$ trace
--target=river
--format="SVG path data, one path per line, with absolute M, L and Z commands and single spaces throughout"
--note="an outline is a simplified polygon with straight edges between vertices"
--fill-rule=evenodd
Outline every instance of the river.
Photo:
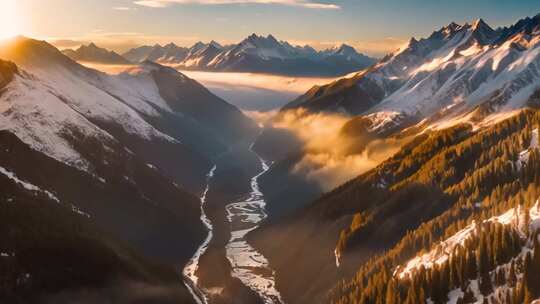
M 207 177 L 207 186 L 201 198 L 201 220 L 208 231 L 207 237 L 205 239 L 183 270 L 184 280 L 186 286 L 192 295 L 197 304 L 209 304 L 209 299 L 207 294 L 204 289 L 199 287 L 198 282 L 198 277 L 196 273 L 199 267 L 199 262 L 200 258 L 206 251 L 213 236 L 213 226 L 206 214 L 205 210 L 205 206 L 207 199 L 207 195 L 210 188 L 210 182 L 214 174 L 217 167 L 215 165 L 208 174 Z
M 226 214 L 231 230 L 231 237 L 226 246 L 226 256 L 231 266 L 231 276 L 240 280 L 242 284 L 254 291 L 266 304 L 284 304 L 279 292 L 276 288 L 275 279 L 275 272 L 270 267 L 267 259 L 255 249 L 247 243 L 245 236 L 250 232 L 256 229 L 267 218 L 266 205 L 263 195 L 259 188 L 258 179 L 270 168 L 263 159 L 259 158 L 262 170 L 250 180 L 251 190 L 246 199 L 226 205 Z M 199 279 L 196 273 L 199 267 L 199 261 L 202 255 L 207 251 L 209 244 L 213 237 L 213 226 L 205 211 L 205 207 L 211 179 L 213 178 L 216 168 L 215 166 L 207 176 L 207 187 L 201 198 L 201 220 L 208 230 L 208 235 L 184 269 L 183 273 L 186 286 L 192 295 L 197 304 L 212 304 L 208 293 L 199 283 Z
M 281 296 L 275 285 L 275 273 L 269 266 L 268 260 L 248 243 L 245 238 L 248 233 L 259 227 L 260 223 L 267 218 L 266 208 L 266 203 L 264 197 L 259 188 L 258 180 L 270 167 L 259 157 L 262 167 L 262 171 L 257 175 L 251 179 L 251 192 L 248 198 L 245 200 L 227 205 L 227 218 L 231 225 L 231 238 L 226 247 L 226 251 L 227 257 L 232 267 L 232 276 L 240 279 L 242 283 L 258 294 L 263 301 L 267 304 L 276 304 L 283 303 Z

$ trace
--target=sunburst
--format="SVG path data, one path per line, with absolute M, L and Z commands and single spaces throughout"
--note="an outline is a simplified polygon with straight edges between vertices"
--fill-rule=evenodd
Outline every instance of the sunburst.
M 20 30 L 19 17 L 17 13 L 17 3 L 16 5 L 17 0 L 0 0 L 0 39 L 4 39 L 13 37 L 19 34 Z

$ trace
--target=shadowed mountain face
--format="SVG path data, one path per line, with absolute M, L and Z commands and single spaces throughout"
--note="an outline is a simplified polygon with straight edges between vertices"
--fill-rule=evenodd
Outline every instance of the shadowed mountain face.
M 12 134 L 1 130 L 0 135 L 2 154 L 0 181 L 0 230 L 4 236 L 0 242 L 0 277 L 2 281 L 0 299 L 3 303 L 104 303 L 112 301 L 116 303 L 131 303 L 139 301 L 151 301 L 155 303 L 191 303 L 191 297 L 186 289 L 180 284 L 177 273 L 172 267 L 150 260 L 140 253 L 151 254 L 149 248 L 141 249 L 141 242 L 130 240 L 131 246 L 102 229 L 103 218 L 90 217 L 75 206 L 103 198 L 103 204 L 109 204 L 108 208 L 123 207 L 127 213 L 115 219 L 121 222 L 143 210 L 146 216 L 151 213 L 157 219 L 157 215 L 164 212 L 161 207 L 148 205 L 134 195 L 121 207 L 118 197 L 114 198 L 109 194 L 123 195 L 112 186 L 106 187 L 98 185 L 66 166 L 46 158 L 26 146 Z M 185 239 L 181 240 L 186 247 L 172 246 L 171 250 L 179 255 L 173 258 L 177 261 L 184 259 L 195 244 L 201 236 L 196 221 L 192 227 L 179 225 L 167 228 L 182 229 L 185 235 L 190 234 L 195 238 L 189 242 Z M 105 206 L 90 206 L 87 210 L 97 216 L 96 210 Z M 66 190 L 61 197 L 46 191 Z M 136 230 L 141 231 L 141 222 L 131 220 Z M 154 223 L 156 233 L 167 225 Z M 26 160 L 26 169 L 20 161 L 20 157 Z M 59 182 L 65 183 L 60 187 L 52 187 Z M 75 199 L 65 202 L 69 195 Z M 54 182 L 51 176 L 59 177 Z M 28 183 L 31 178 L 36 184 Z M 19 175 L 13 174 L 16 169 Z M 86 183 L 77 186 L 78 182 Z
M 240 139 L 253 139 L 255 136 L 254 130 L 257 128 L 253 121 L 248 119 L 235 107 L 214 95 L 210 91 L 194 80 L 184 76 L 180 77 L 178 72 L 171 68 L 165 68 L 150 62 L 146 62 L 143 64 L 159 68 L 151 72 L 152 76 L 158 87 L 159 93 L 173 111 L 186 114 L 192 117 L 208 128 L 213 132 L 222 136 L 223 143 L 238 141 Z
M 125 65 L 131 63 L 126 59 L 120 55 L 113 51 L 109 51 L 103 48 L 98 47 L 93 43 L 91 43 L 87 46 L 83 45 L 76 50 L 68 49 L 61 52 L 75 61 L 80 61 L 97 63 L 110 64 L 114 64 Z
M 123 56 L 133 62 L 141 62 L 149 60 L 185 69 L 236 72 L 249 72 L 301 76 L 335 76 L 344 75 L 370 66 L 375 60 L 357 52 L 354 48 L 344 45 L 318 52 L 309 46 L 300 47 L 291 45 L 284 41 L 279 41 L 271 35 L 264 37 L 253 34 L 238 44 L 226 46 L 222 46 L 213 41 L 207 44 L 200 42 L 189 48 L 184 48 L 171 44 L 164 46 L 156 45 L 152 47 L 148 46 L 139 47 L 126 52 Z
M 197 197 L 206 185 L 206 175 L 212 166 L 212 158 L 228 149 L 229 145 L 252 141 L 258 131 L 256 124 L 244 116 L 239 110 L 212 94 L 198 83 L 171 69 L 152 63 L 144 63 L 121 75 L 112 76 L 81 66 L 47 43 L 20 37 L 0 44 L 0 131 L 0 179 L 2 183 L 2 202 L 20 203 L 32 209 L 28 196 L 41 197 L 63 216 L 57 232 L 40 231 L 39 225 L 47 226 L 54 216 L 47 216 L 39 223 L 23 221 L 23 212 L 9 222 L 9 227 L 29 227 L 0 245 L 0 252 L 14 255 L 14 263 L 0 264 L 10 269 L 9 276 L 29 276 L 23 285 L 10 287 L 9 301 L 53 297 L 55 303 L 70 302 L 71 297 L 81 296 L 80 288 L 95 288 L 97 298 L 105 300 L 117 292 L 126 303 L 146 299 L 160 303 L 187 301 L 186 291 L 176 273 L 168 267 L 184 265 L 204 238 L 204 229 L 200 219 L 200 202 Z M 95 261 L 95 271 L 71 285 L 63 283 L 56 277 L 46 284 L 49 275 L 62 276 L 62 270 L 52 274 L 41 266 L 27 263 L 41 260 L 34 255 L 50 256 L 45 251 L 68 249 L 75 243 L 91 237 L 88 252 L 76 252 L 74 256 Z M 132 294 L 128 290 L 140 285 L 149 289 Z M 4 211 L 11 212 L 11 205 L 1 204 Z M 73 225 L 86 229 L 69 231 Z M 108 263 L 119 264 L 118 268 L 108 267 Z M 75 268 L 86 273 L 85 266 Z M 139 253 L 151 260 L 138 258 Z M 29 235 L 41 239 L 35 242 Z

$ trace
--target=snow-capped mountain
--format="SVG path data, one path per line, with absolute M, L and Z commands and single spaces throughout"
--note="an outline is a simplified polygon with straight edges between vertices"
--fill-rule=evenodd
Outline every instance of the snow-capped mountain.
M 5 43 L 0 50 L 0 56 L 13 61 L 32 77 L 18 79 L 11 85 L 16 88 L 5 93 L 3 97 L 11 94 L 27 96 L 27 100 L 35 100 L 36 104 L 26 103 L 24 109 L 8 111 L 14 115 L 24 111 L 35 111 L 39 109 L 49 113 L 23 123 L 35 123 L 40 119 L 52 128 L 45 130 L 62 142 L 58 134 L 65 128 L 65 124 L 52 124 L 53 117 L 70 125 L 80 125 L 79 130 L 89 134 L 103 134 L 94 130 L 105 130 L 119 138 L 130 138 L 138 141 L 157 140 L 170 144 L 184 147 L 191 155 L 196 151 L 207 158 L 224 148 L 224 140 L 235 138 L 237 140 L 249 135 L 254 126 L 239 110 L 212 94 L 198 83 L 172 69 L 149 62 L 145 62 L 118 76 L 112 76 L 85 68 L 69 59 L 53 47 L 43 42 L 22 38 Z M 79 159 L 69 143 L 65 144 L 66 150 L 58 151 L 59 143 L 31 134 L 26 134 L 23 138 L 33 139 L 35 145 L 53 153 L 61 152 L 67 155 L 55 155 L 60 159 L 70 163 L 71 159 L 82 164 L 84 160 Z M 38 132 L 39 128 L 15 128 L 21 132 Z M 54 105 L 47 107 L 37 101 L 49 98 Z M 69 124 L 65 117 L 59 117 L 60 113 L 65 113 L 66 117 L 71 117 Z M 21 103 L 13 103 L 13 107 L 23 107 Z M 206 173 L 205 169 L 200 173 L 203 179 Z M 14 120 L 10 123 L 22 123 L 24 121 Z M 23 90 L 26 86 L 36 90 Z M 74 110 L 78 115 L 70 115 Z M 156 161 L 165 161 L 164 157 Z M 189 161 L 186 165 L 196 163 Z M 50 145 L 47 149 L 42 145 Z M 186 176 L 186 180 L 194 180 Z M 74 118 L 81 115 L 80 119 Z M 58 132 L 52 132 L 56 128 Z
M 69 49 L 63 50 L 62 53 L 67 56 L 76 61 L 81 61 L 98 63 L 111 64 L 130 64 L 130 62 L 126 59 L 120 55 L 113 51 L 109 51 L 103 48 L 98 47 L 94 43 L 90 43 L 88 46 L 83 45 L 75 50 Z
M 326 85 L 315 87 L 285 107 L 258 139 L 255 149 L 276 162 L 261 179 L 262 189 L 269 201 L 271 218 L 267 226 L 253 233 L 252 240 L 277 270 L 282 294 L 288 303 L 481 303 L 528 303 L 540 296 L 536 279 L 521 280 L 529 272 L 537 270 L 526 263 L 527 253 L 538 247 L 534 256 L 540 257 L 540 246 L 533 246 L 534 232 L 517 237 L 506 212 L 520 206 L 529 210 L 538 198 L 538 105 L 540 93 L 540 14 L 505 28 L 493 29 L 481 19 L 462 25 L 452 23 L 434 32 L 427 38 L 410 40 L 406 45 L 368 69 Z M 327 131 L 332 126 L 331 119 L 339 121 L 337 133 L 345 143 L 347 157 L 357 154 L 359 163 L 369 162 L 369 143 L 385 151 L 391 149 L 394 142 L 407 138 L 397 150 L 366 171 L 353 167 L 349 159 L 331 155 L 343 145 L 339 140 L 335 146 Z M 330 192 L 313 194 L 312 176 L 326 174 L 341 163 L 347 168 L 336 172 L 350 172 L 354 175 Z M 310 125 L 323 126 L 322 146 L 315 140 L 314 148 L 304 144 L 291 150 L 290 136 L 300 137 Z M 462 273 L 464 258 L 473 269 L 466 275 L 440 282 L 431 278 L 449 278 L 444 273 Z M 508 277 L 511 259 L 517 271 L 518 283 L 506 286 L 503 278 Z M 299 244 L 294 252 L 285 252 L 269 240 L 278 238 L 280 242 Z M 418 276 L 412 278 L 390 274 L 417 267 Z M 281 211 L 292 206 L 299 208 L 285 216 L 272 218 L 272 210 Z M 453 245 L 465 234 L 468 239 L 463 247 Z M 515 242 L 498 242 L 503 238 L 510 241 L 509 233 Z M 487 249 L 482 245 L 484 241 L 494 245 Z M 475 238 L 469 233 L 480 228 Z M 490 257 L 488 263 L 482 260 L 483 255 Z M 304 277 L 319 278 L 303 282 Z
M 199 216 L 200 208 L 198 199 L 187 192 L 197 193 L 206 186 L 206 175 L 212 164 L 211 158 L 226 150 L 228 145 L 250 140 L 257 132 L 257 126 L 237 109 L 211 93 L 200 84 L 173 69 L 149 62 L 141 63 L 121 75 L 113 76 L 83 67 L 46 42 L 19 37 L 3 42 L 0 46 L 0 129 L 3 133 L 1 166 L 2 172 L 34 186 L 30 190 L 39 189 L 91 216 L 105 229 L 131 242 L 148 254 L 167 258 L 174 257 L 165 250 L 156 250 L 155 244 L 166 244 L 181 257 L 188 258 L 193 252 L 189 249 L 199 242 L 202 232 Z M 186 230 L 177 240 L 170 232 Z
M 436 115 L 441 120 L 479 119 L 496 113 L 507 112 L 523 107 L 540 85 L 540 79 L 538 75 L 540 58 L 540 14 L 538 16 L 521 20 L 514 25 L 506 28 L 493 29 L 480 19 L 470 24 L 459 25 L 452 23 L 432 33 L 429 37 L 418 40 L 412 38 L 407 45 L 388 56 L 368 70 L 327 85 L 313 88 L 304 95 L 289 104 L 286 109 L 301 107 L 316 111 L 333 111 L 356 115 L 380 114 L 413 117 L 418 121 Z
M 177 54 L 172 56 L 164 50 L 165 48 L 158 45 L 151 47 L 146 46 L 130 50 L 122 56 L 134 62 L 140 62 L 144 60 L 150 60 L 166 64 L 171 64 L 180 68 L 219 71 L 259 72 L 264 73 L 272 73 L 294 75 L 343 75 L 366 67 L 374 63 L 374 59 L 358 53 L 354 48 L 346 45 L 318 52 L 309 46 L 294 46 L 285 41 L 278 41 L 272 34 L 266 37 L 253 34 L 236 45 L 223 46 L 214 41 L 207 44 L 199 42 L 188 49 L 177 47 L 173 47 Z
M 189 48 L 180 47 L 173 43 L 171 43 L 164 46 L 157 44 L 153 46 L 144 46 L 137 48 L 132 49 L 122 55 L 123 57 L 132 62 L 138 63 L 146 61 L 151 61 L 163 63 L 176 63 L 182 60 L 186 57 L 190 50 Z
M 342 45 L 327 49 L 321 52 L 321 56 L 326 60 L 332 61 L 333 60 L 341 60 L 349 62 L 352 64 L 355 62 L 369 62 L 373 60 L 365 55 L 359 53 L 352 47 L 343 43 Z

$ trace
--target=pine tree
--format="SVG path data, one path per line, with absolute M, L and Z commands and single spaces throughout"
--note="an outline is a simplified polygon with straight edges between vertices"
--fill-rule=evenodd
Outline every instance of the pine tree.
M 405 303 L 408 304 L 414 304 L 419 303 L 415 288 L 413 285 L 414 284 L 411 284 L 408 291 L 407 296 Z
M 397 292 L 396 285 L 393 279 L 389 281 L 388 286 L 386 292 L 386 303 L 389 304 L 397 304 L 397 299 L 398 297 Z
M 421 285 L 418 296 L 418 300 L 420 304 L 425 304 L 427 300 L 426 297 L 425 292 L 423 287 Z

